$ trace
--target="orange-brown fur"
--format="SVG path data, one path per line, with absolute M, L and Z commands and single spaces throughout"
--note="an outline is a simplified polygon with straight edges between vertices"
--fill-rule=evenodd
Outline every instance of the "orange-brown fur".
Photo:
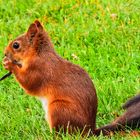
M 13 41 L 6 47 L 5 52 L 4 64 L 5 68 L 14 74 L 17 80 L 27 93 L 38 97 L 45 98 L 48 102 L 48 115 L 47 119 L 50 127 L 50 129 L 55 128 L 58 132 L 61 126 L 65 131 L 70 128 L 72 133 L 77 128 L 81 130 L 86 127 L 86 131 L 90 130 L 94 131 L 96 126 L 95 123 L 96 119 L 97 105 L 97 98 L 95 89 L 91 79 L 88 75 L 83 69 L 78 66 L 71 63 L 58 56 L 54 50 L 53 46 L 47 33 L 42 26 L 38 20 L 31 24 L 26 34 L 24 34 L 18 37 Z M 13 46 L 14 42 L 18 42 L 20 46 L 19 49 L 14 49 Z M 21 67 L 12 62 L 16 61 L 21 64 Z

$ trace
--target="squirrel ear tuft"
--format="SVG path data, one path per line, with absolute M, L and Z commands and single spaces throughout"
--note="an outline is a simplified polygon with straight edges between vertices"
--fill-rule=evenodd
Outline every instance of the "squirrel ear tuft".
M 36 25 L 39 30 L 43 30 L 43 26 L 41 24 L 39 20 L 35 20 L 34 23 L 35 25 L 36 23 Z
M 38 31 L 36 24 L 32 23 L 29 27 L 27 33 L 27 35 L 30 41 L 32 41 L 32 40 L 35 36 Z

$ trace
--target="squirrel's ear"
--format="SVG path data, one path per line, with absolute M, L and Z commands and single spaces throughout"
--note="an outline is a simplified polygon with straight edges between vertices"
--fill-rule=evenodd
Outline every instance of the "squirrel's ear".
M 43 30 L 43 26 L 41 25 L 40 21 L 36 20 L 35 19 L 34 24 L 36 24 L 37 28 L 41 31 Z
M 29 27 L 27 33 L 27 37 L 28 37 L 31 42 L 32 40 L 35 36 L 38 31 L 38 29 L 36 25 L 37 24 L 32 23 Z

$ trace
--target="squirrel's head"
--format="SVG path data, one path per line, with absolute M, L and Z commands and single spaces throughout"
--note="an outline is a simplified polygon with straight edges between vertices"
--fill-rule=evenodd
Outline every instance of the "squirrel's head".
M 9 60 L 14 64 L 18 64 L 17 65 L 22 67 L 23 63 L 28 59 L 33 59 L 31 58 L 35 55 L 38 55 L 42 53 L 43 51 L 48 50 L 49 52 L 50 48 L 52 51 L 52 45 L 50 40 L 48 36 L 40 22 L 37 20 L 29 26 L 28 31 L 24 34 L 16 38 L 16 39 L 9 43 L 5 50 L 5 58 Z

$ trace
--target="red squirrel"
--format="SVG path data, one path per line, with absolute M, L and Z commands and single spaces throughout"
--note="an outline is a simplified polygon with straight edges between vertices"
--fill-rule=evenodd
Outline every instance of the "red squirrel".
M 28 31 L 24 34 L 18 37 L 14 40 L 6 47 L 5 52 L 5 57 L 3 61 L 5 67 L 10 73 L 14 74 L 17 80 L 25 91 L 29 94 L 38 97 L 42 101 L 45 112 L 45 117 L 49 125 L 51 131 L 53 128 L 57 131 L 63 128 L 64 132 L 68 131 L 70 133 L 80 130 L 86 133 L 90 131 L 92 134 L 99 135 L 103 132 L 103 135 L 109 135 L 109 133 L 125 128 L 126 124 L 131 127 L 139 126 L 140 112 L 139 114 L 140 100 L 140 95 L 131 100 L 127 102 L 124 106 L 126 112 L 112 123 L 103 127 L 96 129 L 97 98 L 96 91 L 91 79 L 85 71 L 80 67 L 62 58 L 56 53 L 49 37 L 47 33 L 41 24 L 37 19 L 36 21 L 29 26 Z
M 95 88 L 91 79 L 85 71 L 80 67 L 62 58 L 56 53 L 49 37 L 47 33 L 41 24 L 37 19 L 36 21 L 29 26 L 28 30 L 25 34 L 21 35 L 14 40 L 6 47 L 5 52 L 5 57 L 3 61 L 5 69 L 9 70 L 15 77 L 25 91 L 29 94 L 38 97 L 43 102 L 43 106 L 45 110 L 45 117 L 48 122 L 51 131 L 53 128 L 58 132 L 62 127 L 65 133 L 67 131 L 71 133 L 78 129 L 79 130 L 86 132 L 90 130 L 94 132 L 96 125 L 95 120 L 96 122 L 97 102 L 97 97 Z

